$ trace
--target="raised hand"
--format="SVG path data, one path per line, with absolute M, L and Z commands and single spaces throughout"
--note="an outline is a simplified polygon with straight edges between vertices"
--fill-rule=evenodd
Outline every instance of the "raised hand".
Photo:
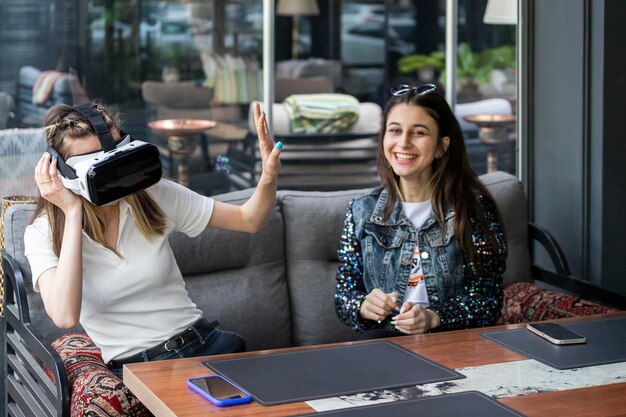
M 280 162 L 279 155 L 283 145 L 282 142 L 278 142 L 275 147 L 269 133 L 269 129 L 267 124 L 266 113 L 261 113 L 260 108 L 260 103 L 256 102 L 254 106 L 254 112 L 255 124 L 259 141 L 259 149 L 262 161 L 262 174 L 261 181 L 265 176 L 267 180 L 274 180 L 278 174 L 280 166 Z
M 48 201 L 61 209 L 66 215 L 73 209 L 82 209 L 82 201 L 79 196 L 64 186 L 57 174 L 57 162 L 56 158 L 51 159 L 50 153 L 45 152 L 38 162 L 35 171 L 35 180 L 39 189 L 41 196 Z
M 384 320 L 393 310 L 397 308 L 397 293 L 393 292 L 389 294 L 384 293 L 381 289 L 376 288 L 370 292 L 361 304 L 359 312 L 362 318 L 371 320 L 380 321 Z

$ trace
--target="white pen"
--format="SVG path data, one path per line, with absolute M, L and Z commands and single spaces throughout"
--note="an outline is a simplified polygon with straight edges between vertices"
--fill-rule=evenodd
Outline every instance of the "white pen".
M 400 309 L 398 315 L 392 317 L 391 321 L 391 325 L 392 324 L 395 326 L 397 322 L 397 317 L 404 312 L 404 304 L 403 304 Z

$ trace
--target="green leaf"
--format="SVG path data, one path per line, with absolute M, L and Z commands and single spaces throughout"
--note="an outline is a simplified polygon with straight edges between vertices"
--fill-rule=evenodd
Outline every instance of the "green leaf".
M 445 53 L 437 51 L 430 55 L 418 54 L 407 55 L 398 60 L 398 70 L 402 73 L 409 73 L 414 72 L 422 68 L 432 68 L 439 71 L 445 67 Z

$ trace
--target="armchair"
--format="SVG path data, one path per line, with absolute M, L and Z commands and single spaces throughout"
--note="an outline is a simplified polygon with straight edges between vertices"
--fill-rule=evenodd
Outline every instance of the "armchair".
M 376 165 L 376 153 L 377 135 L 382 117 L 382 109 L 376 103 L 359 103 L 359 120 L 341 132 L 329 134 L 291 134 L 288 111 L 283 103 L 274 103 L 272 109 L 274 136 L 275 141 L 282 141 L 285 145 L 281 154 L 281 172 L 279 178 L 279 189 L 329 191 L 356 188 L 364 188 L 373 186 L 379 183 Z M 260 171 L 258 150 L 252 144 L 258 141 L 254 124 L 253 109 L 252 104 L 249 111 L 248 124 L 249 131 L 247 152 L 231 154 L 232 160 L 241 162 L 233 164 L 247 175 L 251 175 L 249 179 L 253 184 Z
M 78 80 L 71 78 L 76 76 L 71 74 L 56 79 L 51 87 L 50 92 L 42 103 L 35 103 L 33 100 L 33 88 L 43 71 L 31 66 L 23 66 L 19 71 L 15 100 L 17 109 L 16 116 L 16 123 L 18 127 L 39 127 L 43 126 L 43 119 L 48 108 L 56 104 L 66 104 L 70 105 L 74 104 L 74 95 L 78 92 L 73 92 L 73 84 Z

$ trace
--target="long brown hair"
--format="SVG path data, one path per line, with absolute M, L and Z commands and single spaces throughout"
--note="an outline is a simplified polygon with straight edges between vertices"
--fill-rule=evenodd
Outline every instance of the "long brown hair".
M 444 207 L 448 205 L 454 208 L 455 216 L 454 235 L 462 249 L 471 262 L 475 260 L 477 255 L 472 240 L 471 218 L 475 217 L 477 221 L 485 223 L 485 220 L 477 201 L 477 196 L 481 195 L 491 202 L 496 211 L 495 215 L 500 219 L 494 199 L 471 168 L 467 156 L 464 139 L 459 123 L 447 102 L 438 90 L 421 94 L 413 87 L 404 94 L 392 97 L 386 106 L 378 139 L 377 165 L 382 184 L 387 191 L 390 197 L 385 208 L 385 217 L 389 217 L 399 196 L 398 184 L 399 178 L 389 166 L 385 156 L 383 143 L 389 114 L 396 105 L 403 104 L 422 107 L 437 123 L 439 133 L 437 146 L 442 156 L 433 160 L 430 186 L 433 191 L 432 197 L 433 211 L 439 224 L 444 227 Z M 446 151 L 442 138 L 449 137 L 449 144 Z M 496 244 L 494 236 L 491 243 Z
M 60 104 L 53 106 L 48 110 L 44 122 L 44 129 L 48 145 L 56 150 L 66 161 L 69 157 L 70 141 L 82 139 L 97 135 L 90 122 L 80 113 L 70 106 Z M 130 207 L 139 229 L 144 236 L 149 239 L 163 234 L 166 228 L 165 214 L 147 192 L 142 190 L 124 198 Z M 60 208 L 40 196 L 31 222 L 46 212 L 50 226 L 53 250 L 56 255 L 60 256 L 65 220 L 65 215 Z M 119 256 L 121 255 L 107 244 L 104 239 L 105 223 L 100 209 L 82 197 L 83 229 L 90 238 L 113 251 Z M 111 131 L 120 131 L 121 120 L 118 114 L 112 112 L 101 104 L 93 102 L 92 107 L 100 113 Z

